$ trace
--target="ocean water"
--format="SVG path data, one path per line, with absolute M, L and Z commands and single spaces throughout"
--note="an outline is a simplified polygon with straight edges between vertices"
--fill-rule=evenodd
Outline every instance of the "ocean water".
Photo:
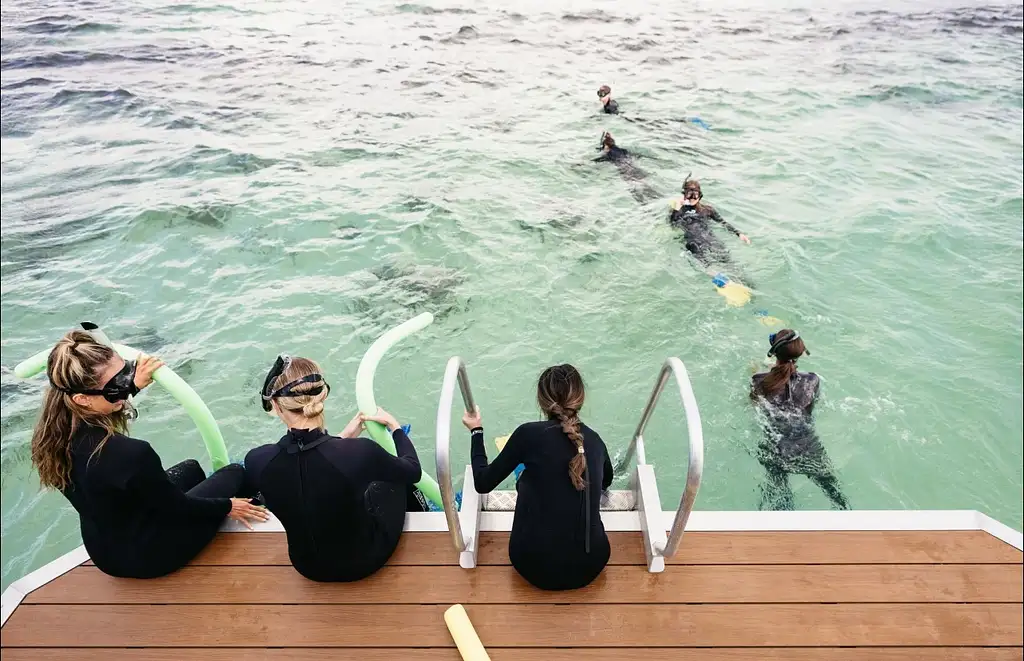
M 703 418 L 707 466 L 698 509 L 756 509 L 765 472 L 754 455 L 760 434 L 747 397 L 748 376 L 765 360 L 768 330 L 752 313 L 761 309 L 800 330 L 813 354 L 800 362 L 824 380 L 816 425 L 845 493 L 855 508 L 975 508 L 1021 529 L 1024 153 L 1023 5 L 963 0 L 803 2 L 523 1 L 503 8 L 458 0 L 409 2 L 234 0 L 210 3 L 9 0 L 2 7 L 2 586 L 78 544 L 77 518 L 59 495 L 41 492 L 29 462 L 29 441 L 45 379 L 17 381 L 11 369 L 82 320 L 97 321 L 116 339 L 162 356 L 201 394 L 219 420 L 234 458 L 282 433 L 259 408 L 256 390 L 279 351 L 320 360 L 333 387 L 328 420 L 336 430 L 354 413 L 354 374 L 363 352 L 382 331 L 424 310 L 436 314 L 436 323 L 389 354 L 377 374 L 377 400 L 409 424 L 425 465 L 433 472 L 434 421 L 444 364 L 455 353 L 465 358 L 490 437 L 535 418 L 534 381 L 545 365 L 568 360 L 581 368 L 590 389 L 582 415 L 616 453 L 625 448 L 664 358 L 678 355 L 689 369 Z M 750 247 L 722 232 L 736 271 L 756 289 L 749 306 L 729 308 L 666 224 L 667 205 L 689 172 L 702 181 L 706 200 L 753 239 Z M 204 453 L 191 421 L 156 386 L 140 398 L 134 435 L 152 441 L 167 464 Z M 647 459 L 656 465 L 666 508 L 676 504 L 686 465 L 685 425 L 670 388 L 647 433 Z M 604 129 L 635 154 L 657 198 L 640 204 L 613 165 L 590 162 Z M 829 502 L 805 477 L 792 478 L 797 508 L 820 509 Z M 608 83 L 631 122 L 599 113 L 595 90 Z M 468 439 L 454 434 L 456 463 L 468 460 Z

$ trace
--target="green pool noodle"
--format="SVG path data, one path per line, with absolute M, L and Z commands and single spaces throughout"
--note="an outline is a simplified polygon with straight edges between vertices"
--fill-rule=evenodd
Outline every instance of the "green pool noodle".
M 433 314 L 423 313 L 386 332 L 371 345 L 364 355 L 357 371 L 355 390 L 358 408 L 365 415 L 374 415 L 378 409 L 373 392 L 375 371 L 381 359 L 388 350 L 403 339 L 433 323 Z M 394 455 L 396 451 L 394 441 L 383 425 L 367 420 L 366 425 L 367 434 L 382 447 Z M 437 481 L 423 470 L 421 480 L 416 485 L 424 495 L 436 505 L 444 507 Z
M 228 455 L 225 443 L 216 421 L 209 409 L 193 388 L 189 385 L 169 367 L 165 365 L 154 372 L 153 379 L 168 391 L 182 406 L 196 425 L 205 445 L 214 470 L 221 468 L 229 463 Z M 47 349 L 27 359 L 16 366 L 14 372 L 17 377 L 26 379 L 45 371 L 49 354 L 52 349 Z M 137 350 L 117 343 L 112 343 L 115 350 L 126 360 L 134 360 L 141 353 Z

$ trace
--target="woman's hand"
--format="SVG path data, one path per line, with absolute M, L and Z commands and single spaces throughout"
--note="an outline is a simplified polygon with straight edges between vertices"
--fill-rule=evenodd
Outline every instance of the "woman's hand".
M 397 419 L 391 414 L 382 408 L 378 408 L 377 413 L 373 415 L 360 414 L 360 418 L 362 422 L 371 421 L 376 422 L 385 426 L 389 432 L 393 432 L 396 429 L 400 428 L 401 426 Z
M 477 428 L 482 428 L 482 419 L 478 405 L 473 412 L 466 411 L 462 418 L 462 422 L 467 429 L 471 431 Z
M 248 529 L 253 530 L 252 522 L 264 522 L 268 520 L 270 515 L 265 508 L 251 504 L 249 500 L 244 498 L 231 498 L 231 508 L 228 517 L 245 525 Z
M 751 244 L 751 240 L 746 235 L 741 233 L 740 235 L 739 233 L 739 239 L 746 244 Z
M 164 366 L 164 362 L 158 358 L 144 354 L 139 354 L 137 360 L 134 381 L 135 386 L 140 390 L 144 389 L 153 382 L 153 373 L 159 368 Z
M 350 421 L 342 431 L 340 437 L 343 438 L 357 438 L 365 428 L 362 414 L 357 412 L 357 413 Z

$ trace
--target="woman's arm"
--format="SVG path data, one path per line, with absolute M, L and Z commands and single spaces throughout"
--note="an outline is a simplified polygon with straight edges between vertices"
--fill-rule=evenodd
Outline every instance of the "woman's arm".
M 606 446 L 602 438 L 601 444 L 604 454 L 603 478 L 602 485 L 602 490 L 606 490 L 611 486 L 614 476 L 614 469 L 610 459 L 610 455 Z
M 714 220 L 723 226 L 746 243 L 750 243 L 749 238 L 721 216 L 717 210 L 709 205 L 705 205 L 709 212 L 709 216 Z
M 475 487 L 478 493 L 484 494 L 490 492 L 509 476 L 518 465 L 523 462 L 523 456 L 525 452 L 525 439 L 518 429 L 511 435 L 501 452 L 497 456 L 493 463 L 488 464 L 484 441 L 484 433 L 482 427 L 476 427 L 471 432 L 471 458 Z

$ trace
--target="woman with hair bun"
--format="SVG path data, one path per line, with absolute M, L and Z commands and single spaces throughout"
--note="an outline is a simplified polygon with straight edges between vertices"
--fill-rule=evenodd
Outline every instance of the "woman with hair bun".
M 849 504 L 840 487 L 824 448 L 813 426 L 812 411 L 820 390 L 820 380 L 816 373 L 798 371 L 797 360 L 804 354 L 810 355 L 799 333 L 791 329 L 783 329 L 770 335 L 770 347 L 767 356 L 776 358 L 776 364 L 769 372 L 755 374 L 751 381 L 751 398 L 761 411 L 764 436 L 758 450 L 758 460 L 768 471 L 768 480 L 762 488 L 761 509 L 790 510 L 794 509 L 793 496 L 789 481 L 789 474 L 804 474 L 819 487 L 838 509 L 849 509 Z
M 537 388 L 537 400 L 545 420 L 519 425 L 492 464 L 487 462 L 480 411 L 464 414 L 463 423 L 470 430 L 473 474 L 476 490 L 482 494 L 491 492 L 520 464 L 526 465 L 517 482 L 518 495 L 509 545 L 509 559 L 521 576 L 539 589 L 564 590 L 584 587 L 598 577 L 610 558 L 610 546 L 599 511 L 602 492 L 612 483 L 613 470 L 605 444 L 599 435 L 580 421 L 579 414 L 585 400 L 585 387 L 581 375 L 571 364 L 549 367 L 540 376 Z
M 255 448 L 247 455 L 245 463 L 252 489 L 258 490 L 268 509 L 278 517 L 286 531 L 291 562 L 299 573 L 312 580 L 330 582 L 356 581 L 369 576 L 384 565 L 397 547 L 404 525 L 406 510 L 423 511 L 425 501 L 413 485 L 421 479 L 421 467 L 413 444 L 395 417 L 382 409 L 372 416 L 356 415 L 338 436 L 329 435 L 324 424 L 324 403 L 331 391 L 318 365 L 310 359 L 280 356 L 267 376 L 260 394 L 264 410 L 278 417 L 288 429 L 279 442 Z M 367 419 L 385 425 L 395 441 L 396 457 L 370 439 L 358 437 Z

